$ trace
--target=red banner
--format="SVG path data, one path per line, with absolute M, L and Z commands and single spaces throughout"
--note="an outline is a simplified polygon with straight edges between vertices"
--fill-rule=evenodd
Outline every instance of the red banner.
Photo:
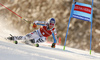
M 89 7 L 77 5 L 76 4 L 74 10 L 84 12 L 90 14 L 91 14 L 91 8 Z

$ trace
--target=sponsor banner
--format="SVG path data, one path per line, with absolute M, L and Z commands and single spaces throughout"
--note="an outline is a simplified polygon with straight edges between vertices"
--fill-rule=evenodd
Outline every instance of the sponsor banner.
M 76 4 L 74 10 L 86 13 L 91 14 L 91 8 L 89 7 L 77 5 Z

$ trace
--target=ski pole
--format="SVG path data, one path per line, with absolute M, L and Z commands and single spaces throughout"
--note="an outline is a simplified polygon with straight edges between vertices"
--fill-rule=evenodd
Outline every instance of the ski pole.
M 14 12 L 2 4 L 0 3 L 1 6 L 5 7 L 5 8 L 13 13 L 19 17 L 23 20 L 27 22 L 30 22 L 28 21 L 27 20 L 23 18 L 19 15 Z
M 5 8 L 13 13 L 19 17 L 23 20 L 29 23 L 30 22 L 25 19 L 21 17 L 21 16 L 14 12 L 13 11 L 2 4 L 0 3 L 1 6 L 5 7 Z M 33 26 L 32 22 L 31 25 L 32 26 Z

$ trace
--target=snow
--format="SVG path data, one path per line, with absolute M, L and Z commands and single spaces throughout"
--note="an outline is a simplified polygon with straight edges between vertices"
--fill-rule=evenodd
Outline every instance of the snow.
M 56 48 L 52 48 L 46 43 L 42 43 L 41 42 L 40 47 L 37 47 L 28 45 L 21 43 L 17 44 L 17 45 L 2 38 L 0 38 L 0 60 L 29 60 L 27 59 L 34 60 L 100 60 L 100 54 L 98 53 L 92 52 L 91 56 L 90 54 L 89 56 L 89 51 L 85 51 L 71 48 L 67 47 L 66 46 L 66 50 L 64 52 L 63 47 L 64 46 L 58 46 L 57 44 Z
M 52 48 L 50 47 L 51 45 L 50 43 L 46 43 L 45 41 L 45 43 L 41 43 L 40 46 L 41 47 L 38 47 L 27 45 L 23 43 L 20 42 L 19 44 L 15 44 L 11 42 L 4 39 L 4 37 L 8 36 L 10 33 L 18 35 L 19 33 L 16 34 L 15 32 L 19 32 L 18 31 L 14 29 L 10 29 L 11 28 L 6 25 L 8 24 L 3 24 L 2 18 L 1 17 L 0 24 L 0 60 L 100 60 L 100 53 L 96 53 L 92 51 L 92 53 L 90 56 L 89 51 L 85 51 L 77 49 L 66 47 L 65 51 L 64 49 L 63 51 L 63 46 L 57 45 L 56 48 Z M 13 30 L 13 32 L 11 31 Z

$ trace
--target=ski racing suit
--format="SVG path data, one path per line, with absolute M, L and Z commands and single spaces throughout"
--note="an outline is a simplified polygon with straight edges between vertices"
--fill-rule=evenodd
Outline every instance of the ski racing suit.
M 43 26 L 39 28 L 39 29 L 27 34 L 28 35 L 22 36 L 14 36 L 14 40 L 34 40 L 31 42 L 35 43 L 39 43 L 44 42 L 46 41 L 46 37 L 50 36 L 51 34 L 53 37 L 54 42 L 52 43 L 56 43 L 57 41 L 57 36 L 56 29 L 54 27 L 51 29 L 49 29 L 48 24 L 47 22 L 43 21 L 35 21 L 34 23 L 37 25 L 41 25 Z

